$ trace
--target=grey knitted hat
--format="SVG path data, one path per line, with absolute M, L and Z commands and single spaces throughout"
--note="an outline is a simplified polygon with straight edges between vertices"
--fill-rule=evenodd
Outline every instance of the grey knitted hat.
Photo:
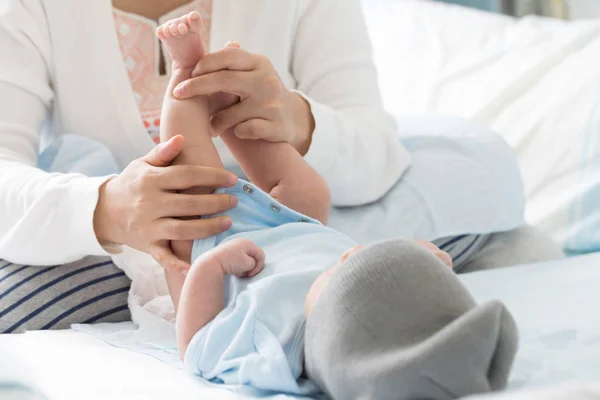
M 307 321 L 305 337 L 305 362 L 308 376 L 333 399 L 450 399 L 503 388 L 506 384 L 517 347 L 517 331 L 514 321 L 502 303 L 496 302 L 478 305 L 451 269 L 420 245 L 411 241 L 390 240 L 368 246 L 348 258 L 330 280 L 314 307 Z

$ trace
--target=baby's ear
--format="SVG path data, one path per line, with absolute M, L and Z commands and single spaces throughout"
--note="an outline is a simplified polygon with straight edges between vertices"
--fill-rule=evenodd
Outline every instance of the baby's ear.
M 363 245 L 357 245 L 344 252 L 340 259 L 340 262 L 344 262 L 352 255 L 364 247 Z

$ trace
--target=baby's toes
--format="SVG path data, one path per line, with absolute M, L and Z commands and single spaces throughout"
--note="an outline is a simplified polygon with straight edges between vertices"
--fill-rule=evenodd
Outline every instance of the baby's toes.
M 198 12 L 194 11 L 187 15 L 187 23 L 189 27 L 192 32 L 198 32 L 200 29 L 202 25 L 202 18 L 200 14 Z
M 178 33 L 181 35 L 183 35 L 187 34 L 189 30 L 188 29 L 187 25 L 183 23 L 179 23 L 177 26 Z
M 158 36 L 162 39 L 167 39 L 171 37 L 171 34 L 168 25 L 162 25 L 162 26 L 158 28 Z
M 178 36 L 179 33 L 178 30 L 177 24 L 169 24 L 169 32 L 170 32 L 172 36 Z

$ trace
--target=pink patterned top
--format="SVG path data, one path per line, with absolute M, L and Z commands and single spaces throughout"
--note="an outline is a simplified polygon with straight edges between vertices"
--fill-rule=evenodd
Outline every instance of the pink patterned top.
M 164 54 L 165 59 L 166 75 L 161 75 L 160 71 L 161 59 L 161 48 L 160 43 L 155 34 L 156 28 L 170 19 L 176 18 L 194 10 L 199 12 L 203 18 L 203 36 L 205 48 L 209 50 L 212 10 L 212 0 L 195 0 L 170 12 L 159 18 L 158 22 L 143 17 L 138 15 L 125 12 L 114 8 L 113 13 L 118 37 L 123 58 L 143 123 L 148 130 L 155 143 L 159 143 L 160 117 L 164 93 L 168 84 L 170 73 L 170 59 L 168 54 Z

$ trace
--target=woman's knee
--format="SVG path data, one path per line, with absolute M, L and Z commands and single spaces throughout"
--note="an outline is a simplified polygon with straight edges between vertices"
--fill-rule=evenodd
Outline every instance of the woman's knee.
M 426 115 L 422 116 L 401 116 L 397 117 L 397 125 L 398 131 L 401 137 L 408 136 L 432 136 L 455 137 L 469 137 L 496 136 L 496 134 L 489 128 L 474 121 L 456 116 L 448 115 Z
M 548 235 L 529 225 L 524 226 L 507 232 L 500 232 L 490 235 L 488 242 L 483 247 L 464 267 L 460 272 L 472 272 L 476 271 L 500 268 L 522 264 L 527 264 L 548 261 L 564 258 L 564 253 L 560 246 L 551 239 Z
M 61 266 L 37 267 L 18 265 L 0 261 L 0 333 L 16 333 L 28 330 L 51 329 L 67 329 L 74 323 L 117 322 L 131 319 L 127 304 L 127 299 L 130 281 L 125 274 L 106 257 L 87 257 L 79 261 Z

